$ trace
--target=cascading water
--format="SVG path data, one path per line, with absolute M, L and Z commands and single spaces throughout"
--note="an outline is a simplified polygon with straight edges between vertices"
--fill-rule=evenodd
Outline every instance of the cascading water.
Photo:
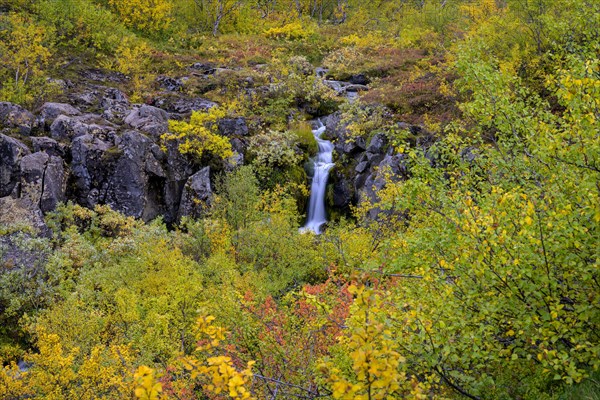
M 334 146 L 331 142 L 321 138 L 321 135 L 325 132 L 326 128 L 319 120 L 320 128 L 313 130 L 313 134 L 318 144 L 318 153 L 314 161 L 314 173 L 311 186 L 311 192 L 306 223 L 302 230 L 303 231 L 311 230 L 317 234 L 321 234 L 321 226 L 327 222 L 325 207 L 325 193 L 329 172 L 334 165 L 332 162 L 332 158 Z

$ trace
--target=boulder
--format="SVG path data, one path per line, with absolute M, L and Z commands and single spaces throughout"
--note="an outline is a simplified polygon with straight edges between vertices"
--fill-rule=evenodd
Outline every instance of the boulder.
M 363 161 L 359 162 L 355 168 L 355 171 L 360 174 L 367 170 L 370 164 L 368 160 Z
M 326 77 L 330 69 L 322 67 L 317 67 L 315 70 L 315 75 L 316 73 L 317 77 L 324 78 Z
M 25 144 L 15 139 L 0 133 L 0 197 L 4 197 L 10 195 L 17 184 L 20 180 L 20 163 L 22 158 L 28 154 L 30 154 L 30 151 Z
M 336 149 L 341 150 L 341 152 L 350 155 L 355 155 L 366 150 L 366 142 L 364 138 L 359 136 L 358 138 L 348 140 L 340 141 L 336 142 Z
M 103 90 L 99 103 L 103 111 L 102 116 L 109 121 L 120 122 L 130 113 L 131 105 L 126 95 L 118 89 L 114 88 L 107 88 Z
M 81 115 L 81 112 L 77 109 L 69 104 L 61 103 L 54 103 L 48 102 L 43 104 L 39 111 L 37 121 L 40 127 L 49 127 L 56 118 L 61 115 L 68 116 L 74 116 Z
M 372 138 L 366 150 L 367 152 L 375 154 L 382 154 L 387 146 L 388 142 L 387 136 L 383 133 L 376 133 Z
M 155 138 L 157 138 L 168 131 L 168 125 L 169 115 L 165 110 L 155 107 L 147 105 L 141 105 L 130 112 L 125 119 L 124 122 L 134 128 L 151 135 Z
M 21 135 L 30 135 L 35 122 L 35 117 L 31 112 L 18 105 L 7 102 L 0 102 L 0 129 L 8 128 L 9 129 L 16 129 Z
M 47 137 L 32 137 L 31 140 L 34 152 L 38 152 L 42 151 L 46 153 L 51 156 L 54 156 L 64 158 L 69 154 L 69 150 L 67 146 L 51 138 Z
M 183 192 L 180 205 L 179 207 L 178 218 L 186 216 L 197 218 L 204 216 L 210 207 L 213 195 L 210 180 L 210 167 L 205 167 L 190 177 L 186 183 Z

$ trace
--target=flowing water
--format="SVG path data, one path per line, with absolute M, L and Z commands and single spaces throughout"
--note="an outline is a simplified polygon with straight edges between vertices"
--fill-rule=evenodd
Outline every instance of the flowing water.
M 307 219 L 306 223 L 302 229 L 304 231 L 311 230 L 317 234 L 321 234 L 321 226 L 327 222 L 325 206 L 325 193 L 329 172 L 333 166 L 332 158 L 334 146 L 331 142 L 320 138 L 325 131 L 326 127 L 319 121 L 320 127 L 312 131 L 318 144 L 318 153 L 314 160 L 314 175 L 312 179 L 310 199 L 308 207 Z

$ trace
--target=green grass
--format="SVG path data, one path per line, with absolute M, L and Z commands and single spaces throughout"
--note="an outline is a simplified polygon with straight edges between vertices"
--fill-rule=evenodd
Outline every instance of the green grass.
M 564 392 L 557 398 L 560 400 L 600 400 L 600 371 L 596 371 L 591 374 L 591 376 L 580 383 L 566 388 Z

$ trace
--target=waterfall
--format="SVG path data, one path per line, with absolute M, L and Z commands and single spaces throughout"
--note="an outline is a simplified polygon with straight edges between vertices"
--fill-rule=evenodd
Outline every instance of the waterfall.
M 321 138 L 321 135 L 325 132 L 326 128 L 319 120 L 320 127 L 312 131 L 318 145 L 318 153 L 313 162 L 314 168 L 314 174 L 312 179 L 310 199 L 308 207 L 308 212 L 306 224 L 301 230 L 306 231 L 310 230 L 317 234 L 321 234 L 321 226 L 327 222 L 325 207 L 325 193 L 329 172 L 334 165 L 332 162 L 332 158 L 334 146 L 331 142 Z

